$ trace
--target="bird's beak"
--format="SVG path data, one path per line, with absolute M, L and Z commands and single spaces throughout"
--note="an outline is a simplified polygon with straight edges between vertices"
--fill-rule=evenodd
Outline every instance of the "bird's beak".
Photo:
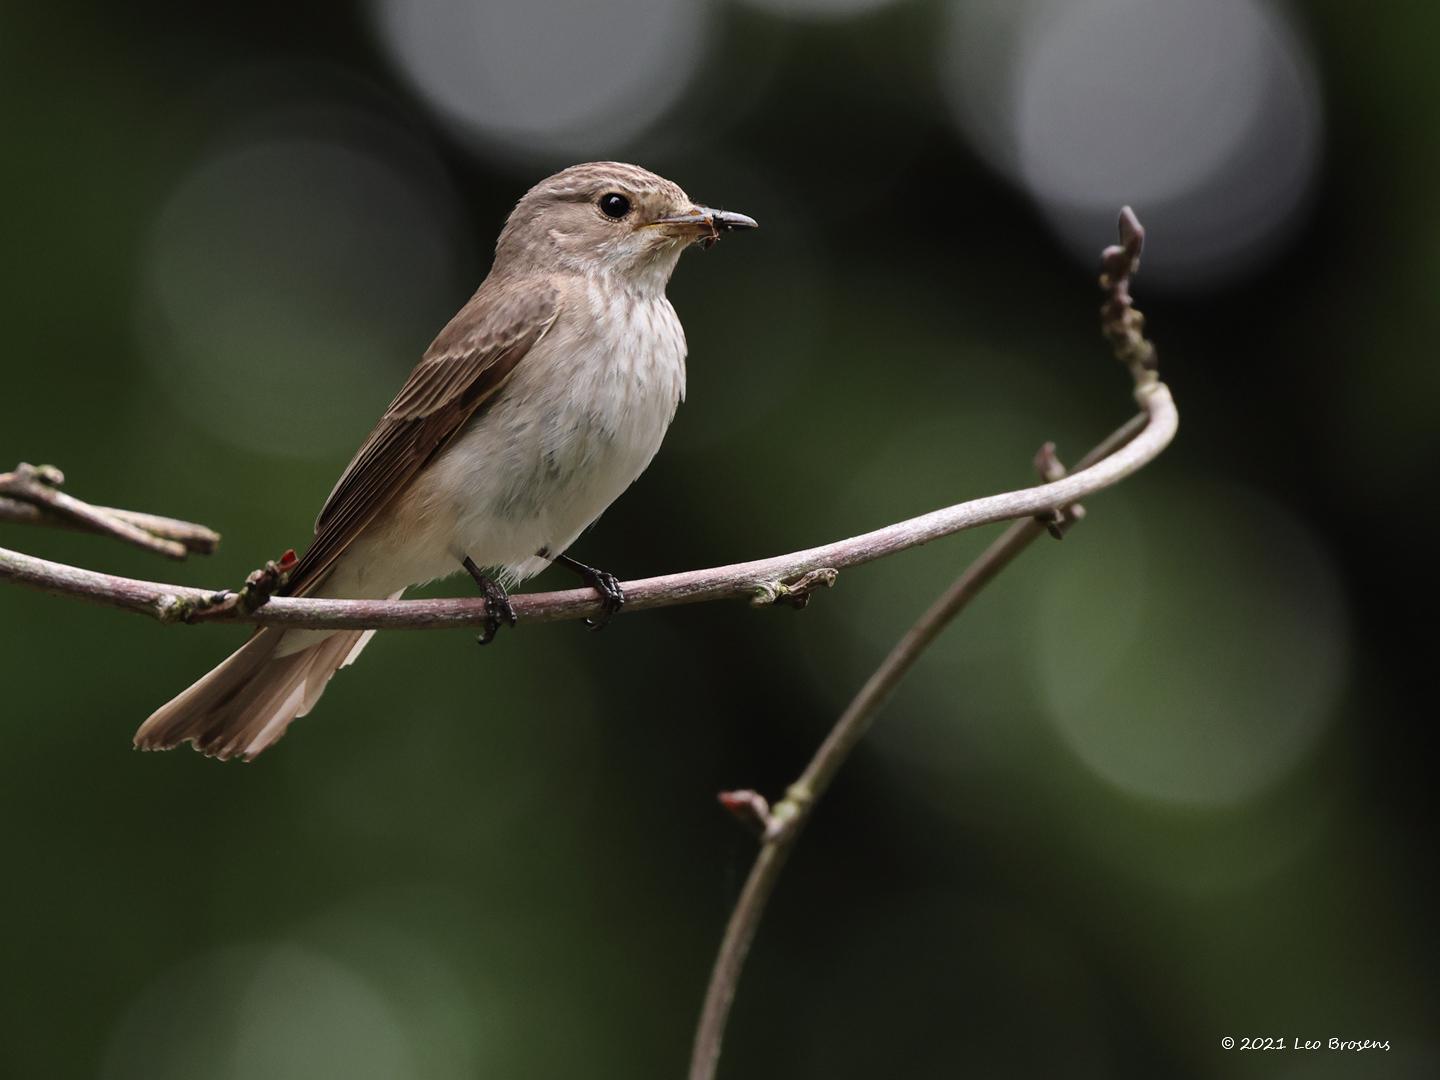
M 758 224 L 754 219 L 739 213 L 714 209 L 697 205 L 689 211 L 657 219 L 653 224 L 680 235 L 689 235 L 707 247 L 712 245 L 723 232 L 757 228 Z

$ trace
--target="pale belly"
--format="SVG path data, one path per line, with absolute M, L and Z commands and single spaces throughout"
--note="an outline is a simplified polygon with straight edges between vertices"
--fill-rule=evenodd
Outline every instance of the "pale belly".
M 385 597 L 412 585 L 455 574 L 466 556 L 513 584 L 539 572 L 550 562 L 538 552 L 559 555 L 641 474 L 657 452 L 684 392 L 684 337 L 673 311 L 662 296 L 654 307 L 638 306 L 626 322 L 596 334 L 594 320 L 576 320 L 572 326 L 557 325 L 521 363 L 503 389 L 348 549 L 317 593 L 330 596 Z

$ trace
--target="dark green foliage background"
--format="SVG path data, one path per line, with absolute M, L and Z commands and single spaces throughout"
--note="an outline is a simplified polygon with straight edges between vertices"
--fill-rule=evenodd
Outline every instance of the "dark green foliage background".
M 1331 1 L 1304 8 L 1326 94 L 1327 158 L 1304 223 L 1277 261 L 1222 291 L 1171 294 L 1136 283 L 1184 417 L 1178 445 L 1142 478 L 1101 499 L 1065 545 L 1041 545 L 989 592 L 896 699 L 817 817 L 780 889 L 737 1000 L 728 1076 L 1419 1076 L 1436 1072 L 1433 811 L 1424 741 L 1433 704 L 1428 636 L 1416 630 L 1434 424 L 1439 136 L 1432 7 L 1390 4 L 1382 17 Z M 0 588 L 0 815 L 5 823 L 0 1074 L 18 1077 L 677 1076 L 711 957 L 753 847 L 712 799 L 724 787 L 781 791 L 888 642 L 986 539 L 972 535 L 853 572 L 802 614 L 711 605 L 622 618 L 601 636 L 572 625 L 523 628 L 482 653 L 466 633 L 385 634 L 278 748 L 250 768 L 129 750 L 137 722 L 241 640 L 237 630 L 168 628 L 117 612 Z M 580 545 L 581 557 L 631 577 L 787 551 L 1028 480 L 1029 454 L 1048 437 L 1071 459 L 1127 415 L 1126 382 L 1096 340 L 1093 268 L 1062 253 L 1024 199 L 983 168 L 942 121 L 914 65 L 937 11 L 909 3 L 854 23 L 794 24 L 729 9 L 705 78 L 643 160 L 702 198 L 755 214 L 765 228 L 684 261 L 671 292 L 691 339 L 691 393 L 661 458 Z M 147 229 L 180 176 L 223 122 L 198 91 L 225 65 L 294 57 L 343 65 L 382 89 L 394 117 L 439 154 L 481 255 L 412 327 L 384 380 L 397 385 L 427 339 L 475 285 L 506 209 L 543 168 L 491 160 L 456 145 L 384 64 L 359 12 L 262 3 L 181 15 L 154 6 L 50 3 L 0 14 L 0 116 L 5 134 L 0 460 L 59 463 L 80 497 L 207 522 L 226 535 L 220 554 L 177 567 L 95 538 L 0 527 L 0 544 L 118 573 L 219 587 L 304 538 L 344 457 L 253 452 L 214 436 L 205 399 L 177 409 L 134 331 Z M 1260 601 L 1290 570 L 1289 527 L 1326 551 L 1345 641 L 1319 733 L 1243 798 L 1174 802 L 1103 782 L 1056 732 L 1031 657 L 1080 656 L 1126 604 L 1141 604 L 1153 649 L 1132 650 L 1104 714 L 1139 740 L 1174 709 L 1199 749 L 1179 788 L 1245 774 L 1311 676 Z M 1223 1034 L 1391 1039 L 1389 1056 L 1244 1057 L 1218 1048 Z M 344 386 L 323 401 L 360 438 L 383 401 Z M 704 132 L 761 58 L 770 74 L 734 124 Z M 1260 656 L 1256 686 L 1236 690 L 1224 657 Z M 287 391 L 282 379 L 250 386 L 254 410 Z M 795 218 L 754 176 L 783 176 Z M 1251 491 L 1301 525 L 1272 528 Z M 813 272 L 796 286 L 786 268 L 801 255 Z

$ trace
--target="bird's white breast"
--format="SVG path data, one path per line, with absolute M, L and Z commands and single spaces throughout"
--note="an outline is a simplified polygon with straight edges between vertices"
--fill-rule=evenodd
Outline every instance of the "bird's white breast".
M 427 486 L 455 508 L 455 528 L 443 573 L 452 572 L 459 557 L 468 555 L 481 565 L 499 567 L 518 581 L 548 565 L 536 552 L 562 553 L 644 470 L 658 450 L 684 392 L 686 344 L 678 318 L 661 290 L 618 286 L 610 276 L 575 278 L 557 322 L 520 362 L 496 400 L 477 415 L 427 472 Z

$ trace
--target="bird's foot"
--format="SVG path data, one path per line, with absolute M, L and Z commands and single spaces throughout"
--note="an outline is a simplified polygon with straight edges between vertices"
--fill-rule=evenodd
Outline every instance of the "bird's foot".
M 602 612 L 598 619 L 587 618 L 585 622 L 588 629 L 595 630 L 602 629 L 625 604 L 626 598 L 619 580 L 612 573 L 588 567 L 584 579 L 600 596 L 602 603 Z
M 627 601 L 621 583 L 613 574 L 584 564 L 564 555 L 559 555 L 554 561 L 575 572 L 582 580 L 599 594 L 602 604 L 602 612 L 598 618 L 586 618 L 586 627 L 592 630 L 602 629 Z
M 482 631 L 477 637 L 477 644 L 488 645 L 495 637 L 502 623 L 515 627 L 518 619 L 506 590 L 499 582 L 487 575 L 467 556 L 463 561 L 463 566 L 475 581 L 485 601 L 486 613 Z

